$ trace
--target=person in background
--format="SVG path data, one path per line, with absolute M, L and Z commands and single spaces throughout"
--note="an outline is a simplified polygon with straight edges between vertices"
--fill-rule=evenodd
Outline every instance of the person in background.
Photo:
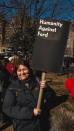
M 11 75 L 12 75 L 14 71 L 13 60 L 14 59 L 9 59 L 5 66 L 7 72 Z
M 7 89 L 4 100 L 2 110 L 3 108 L 3 111 L 6 115 L 12 119 L 13 123 L 14 131 L 41 131 L 40 120 L 41 113 L 41 109 L 38 109 L 37 107 L 37 103 L 39 91 L 39 88 L 41 88 L 45 89 L 46 85 L 45 87 L 45 81 L 38 82 L 34 75 L 33 74 L 31 69 L 29 65 L 26 61 L 21 61 L 23 60 L 19 61 L 15 69 L 15 71 L 17 75 L 16 81 L 15 79 L 12 83 L 11 83 Z
M 9 74 L 9 78 L 10 82 L 14 79 L 15 79 L 15 74 L 14 69 L 15 71 L 15 66 L 16 66 L 19 60 L 19 57 L 17 56 L 11 56 L 13 57 L 9 57 L 8 61 L 5 65 L 5 68 L 8 74 Z
M 7 88 L 9 84 L 9 75 L 5 68 L 5 62 L 4 64 L 5 61 L 6 60 L 2 61 L 0 61 L 0 125 L 2 123 L 3 124 L 6 120 L 7 122 L 7 118 L 5 114 L 4 116 L 4 113 L 2 111 L 2 106 L 5 93 Z

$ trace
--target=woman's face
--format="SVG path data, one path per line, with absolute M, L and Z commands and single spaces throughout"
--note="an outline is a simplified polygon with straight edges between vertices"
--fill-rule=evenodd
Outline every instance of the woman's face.
M 20 81 L 21 80 L 26 80 L 29 76 L 29 70 L 26 66 L 22 65 L 19 65 L 18 69 L 17 70 L 17 75 Z

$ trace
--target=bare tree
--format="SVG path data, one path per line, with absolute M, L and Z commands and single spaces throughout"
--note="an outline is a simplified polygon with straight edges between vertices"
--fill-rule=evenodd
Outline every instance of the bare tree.
M 58 19 L 56 18 L 67 20 L 69 19 L 70 20 L 74 19 L 73 15 L 72 15 L 74 11 L 74 4 L 73 0 L 62 1 L 58 0 L 53 0 L 52 2 L 52 6 L 50 18 Z
M 68 0 L 67 3 L 67 5 L 66 3 L 64 7 L 64 2 L 66 1 L 56 0 L 27 0 L 4 0 L 0 2 L 0 12 L 4 12 L 4 16 L 7 21 L 11 20 L 10 22 L 13 29 L 13 38 L 16 37 L 14 38 L 18 41 L 17 43 L 21 42 L 22 43 L 27 47 L 27 45 L 24 44 L 27 43 L 28 43 L 29 46 L 29 41 L 30 43 L 32 42 L 33 44 L 33 40 L 35 37 L 37 23 L 37 19 L 38 20 L 43 17 L 44 18 L 61 18 L 61 20 L 64 16 L 68 16 L 68 12 L 69 13 L 73 12 L 74 7 L 74 3 L 73 5 L 72 0 Z M 71 19 L 74 19 L 72 18 L 74 17 L 70 16 Z M 25 40 L 27 37 L 28 41 Z M 5 22 L 4 25 L 5 27 Z M 3 30 L 4 32 L 4 27 Z M 16 38 L 17 36 L 17 40 Z
M 5 38 L 6 30 L 6 26 L 7 22 L 5 18 L 4 14 L 1 13 L 0 16 L 1 29 L 2 35 L 2 44 L 1 42 L 2 46 L 5 42 Z

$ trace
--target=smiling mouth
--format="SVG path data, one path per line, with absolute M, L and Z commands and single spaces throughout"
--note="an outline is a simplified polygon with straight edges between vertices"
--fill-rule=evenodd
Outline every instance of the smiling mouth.
M 25 77 L 25 75 L 21 75 L 20 77 Z

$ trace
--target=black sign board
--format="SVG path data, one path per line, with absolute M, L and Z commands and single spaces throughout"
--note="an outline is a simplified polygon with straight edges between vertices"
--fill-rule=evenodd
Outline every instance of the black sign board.
M 39 24 L 36 40 L 34 46 L 32 61 L 32 65 L 34 69 L 43 71 L 48 72 L 59 72 L 60 69 L 62 64 L 65 50 L 67 42 L 68 35 L 69 31 L 69 28 L 70 22 L 66 21 L 52 20 L 45 20 L 41 19 L 39 22 Z

